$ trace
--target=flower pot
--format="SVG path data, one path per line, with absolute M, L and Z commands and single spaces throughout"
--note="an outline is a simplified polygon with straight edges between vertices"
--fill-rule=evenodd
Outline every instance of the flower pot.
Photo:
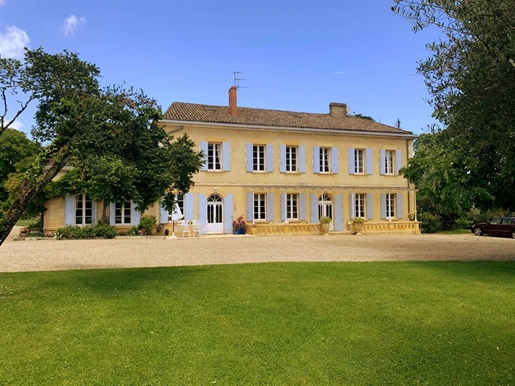
M 329 227 L 330 229 L 330 224 L 328 223 L 323 223 L 321 224 L 322 230 L 324 235 L 328 235 Z

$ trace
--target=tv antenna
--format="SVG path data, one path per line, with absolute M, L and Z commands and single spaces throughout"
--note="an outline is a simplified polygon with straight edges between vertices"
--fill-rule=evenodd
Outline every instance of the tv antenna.
M 249 88 L 246 86 L 240 86 L 240 81 L 249 81 L 249 79 L 246 79 L 240 78 L 241 71 L 227 71 L 225 72 L 232 73 L 233 73 L 233 80 L 234 84 L 233 85 L 239 89 L 240 88 Z

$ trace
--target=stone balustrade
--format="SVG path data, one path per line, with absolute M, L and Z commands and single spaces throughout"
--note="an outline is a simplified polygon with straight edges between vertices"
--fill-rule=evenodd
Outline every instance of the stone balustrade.
M 418 221 L 399 221 L 391 221 L 373 222 L 367 221 L 363 224 L 362 229 L 359 233 L 366 234 L 380 233 L 401 234 L 420 234 L 419 223 Z M 354 226 L 352 223 L 350 226 L 352 232 L 354 232 Z
M 247 234 L 256 235 L 275 235 L 298 234 L 310 234 L 314 235 L 323 234 L 320 224 L 300 223 L 277 223 L 255 224 L 248 224 L 247 222 L 246 229 Z

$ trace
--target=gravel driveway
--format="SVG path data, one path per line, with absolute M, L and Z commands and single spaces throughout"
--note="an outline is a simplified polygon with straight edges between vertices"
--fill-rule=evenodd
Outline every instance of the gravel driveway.
M 373 235 L 355 236 L 344 234 L 325 236 L 229 236 L 178 239 L 152 238 L 121 238 L 110 240 L 66 240 L 12 241 L 12 236 L 0 248 L 0 272 L 39 271 L 102 268 L 174 266 L 269 262 L 306 261 L 388 261 L 459 260 L 463 261 L 484 260 L 515 261 L 515 240 L 509 238 L 489 237 L 476 237 L 471 234 L 457 235 Z

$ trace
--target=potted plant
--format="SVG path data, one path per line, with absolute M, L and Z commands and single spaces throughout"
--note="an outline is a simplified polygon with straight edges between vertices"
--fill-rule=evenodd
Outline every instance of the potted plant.
M 361 230 L 362 230 L 365 219 L 361 217 L 356 217 L 352 219 L 353 227 L 353 233 L 356 234 L 360 234 Z
M 232 227 L 233 225 L 233 234 L 245 234 L 246 232 L 245 226 L 246 224 L 243 214 L 234 221 L 233 222 Z
M 327 216 L 324 216 L 319 218 L 319 221 L 321 225 L 323 232 L 324 235 L 328 235 L 329 227 L 330 229 L 330 224 L 332 221 L 332 219 L 331 218 Z

